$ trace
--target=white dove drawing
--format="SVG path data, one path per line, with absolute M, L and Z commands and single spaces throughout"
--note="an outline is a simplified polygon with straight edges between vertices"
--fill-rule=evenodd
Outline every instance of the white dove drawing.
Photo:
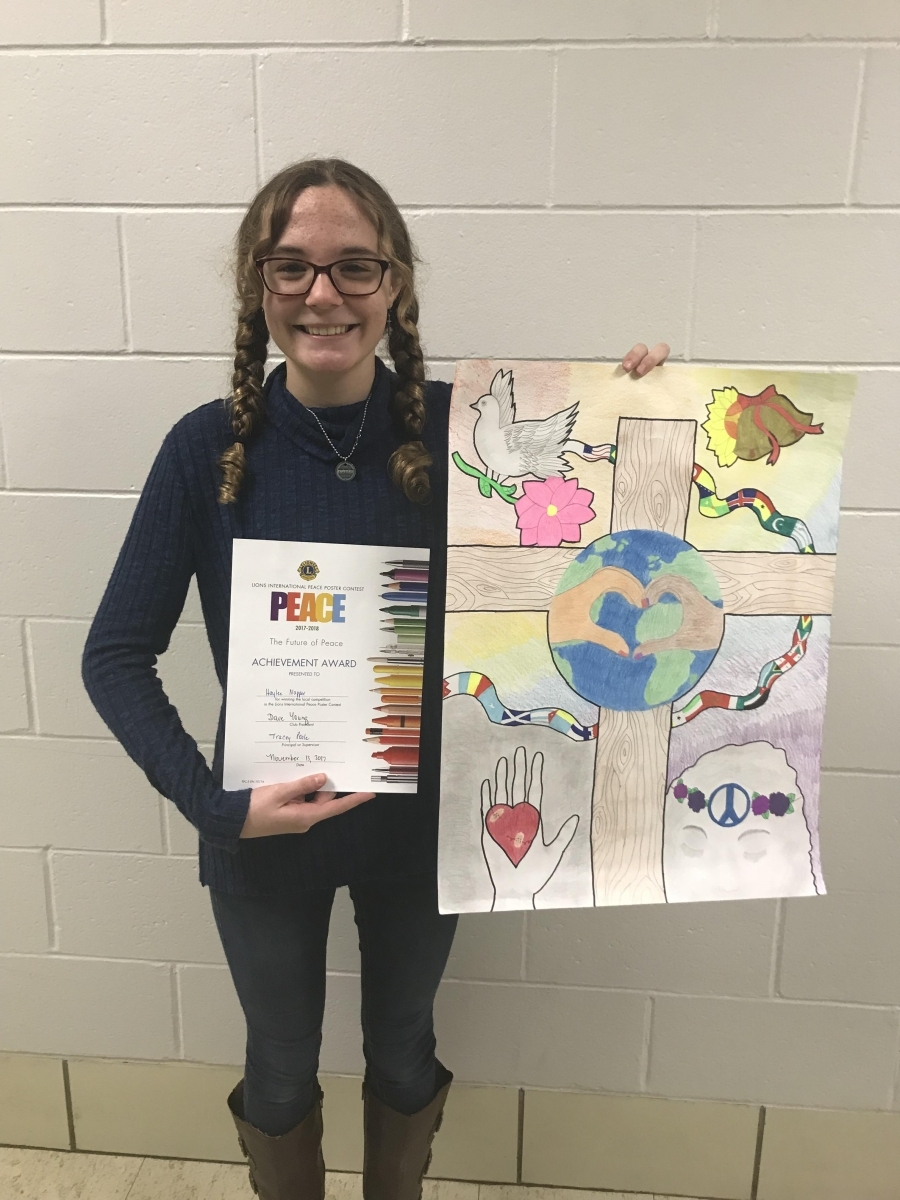
M 469 406 L 478 412 L 473 435 L 475 449 L 488 470 L 489 477 L 498 481 L 530 475 L 542 480 L 552 475 L 561 475 L 573 469 L 562 455 L 572 452 L 588 461 L 598 461 L 606 456 L 607 447 L 594 447 L 570 438 L 578 410 L 578 403 L 540 420 L 516 420 L 512 370 L 504 372 L 501 368 L 494 376 L 489 391 Z

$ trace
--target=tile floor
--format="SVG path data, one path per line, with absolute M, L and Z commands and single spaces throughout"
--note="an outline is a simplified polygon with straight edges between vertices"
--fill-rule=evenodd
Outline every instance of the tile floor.
M 253 1200 L 246 1167 L 218 1163 L 63 1152 L 24 1148 L 0 1147 L 0 1200 Z M 426 1182 L 423 1200 L 612 1200 L 676 1200 L 669 1197 L 533 1187 L 524 1187 L 432 1180 Z M 362 1200 L 360 1175 L 335 1173 L 328 1176 L 327 1200 Z

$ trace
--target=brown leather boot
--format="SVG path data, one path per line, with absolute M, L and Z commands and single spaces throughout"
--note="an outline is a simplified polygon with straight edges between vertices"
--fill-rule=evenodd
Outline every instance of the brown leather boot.
M 441 1124 L 447 1095 L 453 1076 L 444 1070 L 446 1081 L 432 1101 L 423 1109 L 412 1115 L 401 1114 L 378 1099 L 364 1086 L 364 1144 L 363 1195 L 366 1200 L 421 1200 L 423 1179 L 432 1159 L 431 1143 Z
M 241 1080 L 226 1099 L 237 1129 L 240 1148 L 248 1160 L 251 1187 L 260 1200 L 325 1200 L 325 1169 L 321 1146 L 323 1129 L 322 1114 L 322 1092 L 311 1110 L 303 1120 L 285 1134 L 277 1136 L 267 1135 L 243 1119 L 243 1080 Z

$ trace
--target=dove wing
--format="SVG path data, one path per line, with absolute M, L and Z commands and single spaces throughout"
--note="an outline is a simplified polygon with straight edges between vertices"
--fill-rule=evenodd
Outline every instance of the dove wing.
M 554 442 L 561 450 L 571 433 L 577 416 L 578 402 L 544 419 L 540 424 L 546 432 L 547 442 Z
M 508 451 L 517 455 L 523 474 L 530 473 L 540 478 L 567 473 L 573 468 L 562 456 L 562 449 L 574 423 L 577 409 L 577 403 L 569 408 L 540 421 L 520 421 L 502 429 Z
M 513 377 L 512 370 L 505 372 L 501 369 L 496 372 L 490 386 L 490 393 L 499 404 L 499 420 L 501 426 L 511 425 L 515 420 L 516 412 L 513 388 Z

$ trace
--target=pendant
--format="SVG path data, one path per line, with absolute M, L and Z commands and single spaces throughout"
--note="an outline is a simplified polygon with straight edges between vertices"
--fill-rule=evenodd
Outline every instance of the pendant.
M 351 463 L 347 461 L 341 461 L 336 467 L 335 472 L 339 480 L 346 482 L 353 480 L 357 474 L 355 466 Z

